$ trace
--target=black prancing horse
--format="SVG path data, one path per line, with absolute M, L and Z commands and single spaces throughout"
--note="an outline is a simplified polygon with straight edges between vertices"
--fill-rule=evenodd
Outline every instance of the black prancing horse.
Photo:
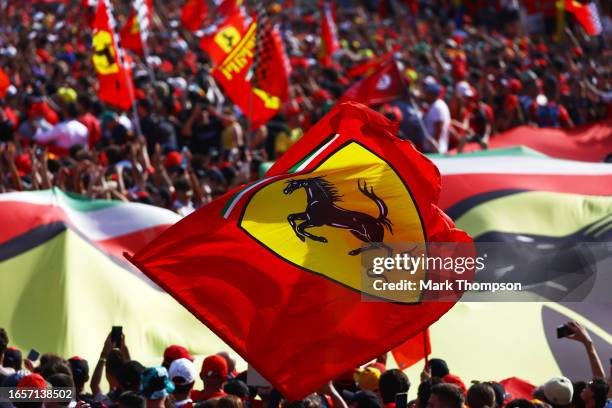
M 308 228 L 326 225 L 337 228 L 348 229 L 354 236 L 368 245 L 349 251 L 349 255 L 357 255 L 367 250 L 382 248 L 392 255 L 392 248 L 383 243 L 385 228 L 393 235 L 392 222 L 387 218 L 388 210 L 384 201 L 375 194 L 372 187 L 368 188 L 367 183 L 357 180 L 358 188 L 361 193 L 375 202 L 379 210 L 379 217 L 375 218 L 368 214 L 339 207 L 336 203 L 342 200 L 335 186 L 323 177 L 316 177 L 300 180 L 289 180 L 283 194 L 289 195 L 299 188 L 304 188 L 307 195 L 307 202 L 306 211 L 299 213 L 289 214 L 287 219 L 299 239 L 304 241 L 308 238 L 319 242 L 328 243 L 327 238 L 315 235 L 307 231 Z M 305 221 L 298 225 L 295 221 Z

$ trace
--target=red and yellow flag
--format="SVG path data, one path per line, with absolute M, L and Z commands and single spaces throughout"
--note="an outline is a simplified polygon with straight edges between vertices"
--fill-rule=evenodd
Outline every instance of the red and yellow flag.
M 150 27 L 152 19 L 152 0 L 133 0 L 132 5 L 132 10 L 125 25 L 120 31 L 121 44 L 125 49 L 129 49 L 141 55 L 144 55 L 144 48 L 149 35 Z
M 255 52 L 256 38 L 256 22 L 252 22 L 238 43 L 218 66 L 213 70 L 212 74 L 215 79 L 223 88 L 228 97 L 233 101 L 250 120 L 251 124 L 251 129 L 255 129 L 264 124 L 280 110 L 285 95 L 276 95 L 268 92 L 260 87 L 251 85 L 251 69 Z
M 208 35 L 204 35 L 200 40 L 199 47 L 208 54 L 215 65 L 220 64 L 231 51 L 242 39 L 247 29 L 244 15 L 239 10 L 219 24 L 218 29 Z
M 92 40 L 93 50 L 92 62 L 97 74 L 99 86 L 98 93 L 100 100 L 110 105 L 127 110 L 132 106 L 134 99 L 134 94 L 131 70 L 125 61 L 123 51 L 118 45 L 115 31 L 116 25 L 112 12 L 112 6 L 108 0 L 99 0 L 93 24 L 93 36 Z
M 174 297 L 242 356 L 289 400 L 299 399 L 316 390 L 327 381 L 395 347 L 424 330 L 452 307 L 453 302 L 427 302 L 431 291 L 422 290 L 393 293 L 373 293 L 369 269 L 363 269 L 361 252 L 383 257 L 391 245 L 410 242 L 472 242 L 436 205 L 440 189 L 440 175 L 432 162 L 415 150 L 411 144 L 396 137 L 397 127 L 383 116 L 360 104 L 345 103 L 337 106 L 276 162 L 263 179 L 230 192 L 174 225 L 130 259 L 150 278 Z M 428 271 L 420 270 L 415 275 L 422 277 Z
M 322 65 L 327 66 L 331 65 L 332 63 L 333 54 L 340 48 L 338 37 L 332 0 L 322 0 L 321 5 L 322 5 L 321 26 L 321 37 L 320 48 L 318 52 L 318 58 Z

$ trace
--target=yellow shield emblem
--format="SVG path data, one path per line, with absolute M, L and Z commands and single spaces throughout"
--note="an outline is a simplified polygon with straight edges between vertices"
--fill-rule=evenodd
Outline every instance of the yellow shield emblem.
M 214 38 L 215 43 L 226 53 L 228 53 L 237 45 L 241 38 L 240 34 L 237 29 L 233 26 L 228 26 L 222 30 L 217 33 Z
M 119 67 L 117 63 L 115 51 L 111 34 L 107 31 L 98 31 L 93 38 L 93 43 L 94 53 L 92 58 L 94 66 L 97 72 L 102 75 L 113 74 L 119 72 Z
M 332 153 L 308 174 L 302 174 L 290 180 L 285 179 L 272 182 L 257 190 L 245 204 L 239 224 L 242 229 L 261 244 L 283 259 L 303 269 L 318 274 L 362 293 L 387 300 L 404 303 L 414 303 L 420 301 L 420 291 L 380 291 L 374 289 L 373 281 L 382 277 L 371 274 L 368 268 L 373 258 L 391 256 L 390 249 L 408 243 L 421 243 L 425 241 L 425 234 L 419 213 L 407 187 L 395 170 L 383 159 L 356 142 L 350 142 Z M 425 270 L 419 269 L 416 273 L 402 277 L 407 272 L 394 270 L 387 272 L 383 279 L 397 281 L 401 278 L 417 281 L 425 277 Z

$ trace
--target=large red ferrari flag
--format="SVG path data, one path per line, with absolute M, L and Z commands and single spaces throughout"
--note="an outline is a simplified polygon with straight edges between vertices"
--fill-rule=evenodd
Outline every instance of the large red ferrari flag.
M 394 136 L 397 127 L 381 115 L 360 104 L 346 103 L 336 107 L 279 159 L 263 179 L 232 191 L 179 222 L 130 259 L 149 277 L 173 296 L 233 348 L 290 400 L 299 399 L 316 390 L 327 381 L 395 347 L 424 330 L 452 307 L 453 303 L 426 301 L 432 294 L 427 290 L 396 292 L 375 292 L 373 284 L 376 280 L 362 264 L 367 255 L 384 256 L 401 243 L 472 242 L 436 205 L 440 188 L 440 176 L 433 163 L 415 150 L 410 143 Z M 426 270 L 418 270 L 416 276 L 424 279 Z
M 99 0 L 92 26 L 93 30 L 93 36 L 92 40 L 93 52 L 92 62 L 97 74 L 99 86 L 98 93 L 100 100 L 110 105 L 126 110 L 130 108 L 134 100 L 134 92 L 131 71 L 124 58 L 123 50 L 118 46 L 115 20 L 112 13 L 112 6 L 109 0 Z

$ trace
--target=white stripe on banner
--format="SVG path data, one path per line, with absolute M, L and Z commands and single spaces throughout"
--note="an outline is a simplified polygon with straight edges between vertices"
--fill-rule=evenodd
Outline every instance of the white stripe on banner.
M 462 157 L 434 158 L 432 159 L 439 169 L 442 175 L 465 174 L 523 174 L 546 175 L 612 175 L 612 165 L 604 163 L 596 163 L 573 161 L 548 158 L 500 156 L 484 157 Z

